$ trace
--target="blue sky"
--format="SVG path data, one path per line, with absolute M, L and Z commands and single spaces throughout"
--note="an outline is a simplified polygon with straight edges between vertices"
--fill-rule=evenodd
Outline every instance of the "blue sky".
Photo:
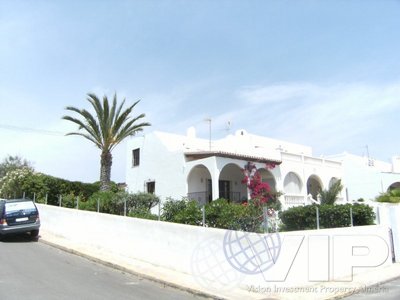
M 98 180 L 99 152 L 90 143 L 78 137 L 66 137 L 61 134 L 75 129 L 74 125 L 62 120 L 67 105 L 89 108 L 86 98 L 88 92 L 111 95 L 115 92 L 130 103 L 141 98 L 136 113 L 144 112 L 153 126 L 145 131 L 158 130 L 184 134 L 189 126 L 195 126 L 199 136 L 207 138 L 208 126 L 204 119 L 212 117 L 212 136 L 218 138 L 242 128 L 252 133 L 312 146 L 316 156 L 349 152 L 360 155 L 366 154 L 366 144 L 372 157 L 387 161 L 394 155 L 400 155 L 400 119 L 400 1 L 383 0 L 269 1 L 162 0 L 134 1 L 21 1 L 1 0 L 0 8 L 0 160 L 8 154 L 17 154 L 33 162 L 36 170 L 72 180 L 93 181 Z M 123 143 L 114 151 L 113 181 L 124 181 L 126 148 Z

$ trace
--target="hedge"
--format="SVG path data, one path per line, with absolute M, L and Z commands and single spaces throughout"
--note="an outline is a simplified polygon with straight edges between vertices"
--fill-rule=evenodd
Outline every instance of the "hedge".
M 319 212 L 319 224 L 320 228 L 326 228 L 347 227 L 351 225 L 350 208 L 352 208 L 353 226 L 370 225 L 374 225 L 375 215 L 372 207 L 362 204 L 356 204 L 332 205 L 328 204 L 322 205 L 317 205 L 313 204 L 313 205 L 294 207 L 279 213 L 279 217 L 282 223 L 281 228 L 282 231 L 308 230 L 317 228 L 316 215 L 316 209 L 318 206 Z

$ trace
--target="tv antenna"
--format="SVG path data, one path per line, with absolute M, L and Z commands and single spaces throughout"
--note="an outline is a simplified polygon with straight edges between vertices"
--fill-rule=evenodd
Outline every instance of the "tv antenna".
M 212 119 L 210 118 L 206 118 L 204 121 L 208 122 L 209 126 L 209 151 L 211 151 L 211 131 L 212 133 L 211 128 Z
M 231 129 L 231 121 L 228 121 L 226 124 L 226 125 L 225 129 L 227 133 L 229 133 Z

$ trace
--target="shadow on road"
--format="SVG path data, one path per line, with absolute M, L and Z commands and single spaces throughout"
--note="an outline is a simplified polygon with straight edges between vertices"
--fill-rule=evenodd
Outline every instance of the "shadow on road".
M 34 238 L 33 239 L 29 233 L 25 233 L 23 234 L 19 234 L 3 236 L 0 236 L 0 242 L 7 243 L 21 243 L 38 242 L 39 238 L 39 237 Z

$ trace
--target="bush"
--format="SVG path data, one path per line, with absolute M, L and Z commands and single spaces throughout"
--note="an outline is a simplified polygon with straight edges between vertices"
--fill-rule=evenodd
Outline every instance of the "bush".
M 231 203 L 224 199 L 217 199 L 205 205 L 206 226 L 224 229 L 237 230 L 256 232 L 262 232 L 262 227 L 263 217 L 262 208 L 251 201 L 245 205 L 241 204 Z
M 226 199 L 217 199 L 205 205 L 206 226 L 216 228 L 247 231 L 258 232 L 262 232 L 262 221 L 263 223 L 262 209 L 251 202 L 245 205 L 233 203 L 229 203 Z M 187 199 L 177 200 L 170 199 L 164 203 L 163 208 L 162 220 L 171 222 L 194 225 L 202 225 L 202 213 L 201 208 L 197 202 L 193 200 L 189 201 Z
M 99 212 L 119 215 L 123 214 L 123 202 L 119 201 L 115 193 L 111 191 L 100 191 L 93 194 L 87 201 L 83 201 L 79 206 L 81 209 L 86 210 L 93 211 L 97 211 L 97 207 L 99 204 Z
M 4 198 L 17 198 L 21 197 L 25 194 L 26 197 L 32 198 L 36 197 L 36 201 L 40 203 L 45 203 L 47 194 L 47 203 L 53 205 L 59 205 L 59 195 L 63 195 L 63 197 L 74 197 L 79 196 L 82 201 L 87 200 L 91 195 L 99 190 L 99 183 L 91 183 L 73 182 L 44 174 L 35 172 L 28 168 L 21 168 L 7 173 L 7 175 L 0 180 L 0 196 Z
M 163 204 L 163 212 L 161 217 L 163 221 L 167 221 L 177 223 L 193 225 L 202 225 L 202 214 L 201 209 L 198 204 L 197 201 L 184 199 L 180 200 L 174 200 L 170 198 Z
M 375 215 L 371 206 L 360 204 L 350 205 L 352 204 L 336 205 L 331 205 L 327 204 L 318 206 L 313 203 L 313 205 L 294 207 L 280 213 L 279 216 L 282 223 L 281 230 L 287 231 L 316 229 L 316 208 L 318 207 L 319 211 L 319 220 L 320 228 L 328 228 L 345 227 L 350 226 L 351 222 L 350 213 L 350 208 L 352 208 L 353 226 L 370 225 L 374 224 Z
M 396 188 L 391 190 L 386 193 L 383 193 L 376 198 L 376 201 L 379 202 L 396 203 L 400 203 L 400 188 Z
M 153 214 L 147 209 L 136 209 L 130 212 L 129 212 L 128 216 L 137 218 L 153 220 L 158 220 L 158 216 Z
M 116 194 L 116 195 L 120 202 L 124 203 L 125 200 L 126 202 L 127 212 L 129 213 L 135 211 L 146 211 L 144 210 L 150 211 L 154 206 L 158 205 L 160 201 L 159 197 L 153 194 L 141 192 L 133 194 L 126 192 L 120 192 Z
M 239 210 L 237 209 L 238 205 L 236 204 L 230 204 L 227 200 L 223 199 L 218 199 L 206 204 L 205 207 L 206 225 L 209 227 L 221 228 L 226 229 L 238 229 L 237 218 L 239 215 Z

